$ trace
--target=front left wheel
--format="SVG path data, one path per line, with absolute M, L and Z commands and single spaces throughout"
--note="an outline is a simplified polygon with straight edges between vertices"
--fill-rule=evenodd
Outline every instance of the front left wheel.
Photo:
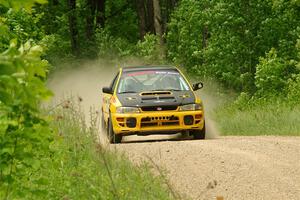
M 114 133 L 111 119 L 109 119 L 108 124 L 108 134 L 109 142 L 113 144 L 120 143 L 121 143 L 122 139 L 122 135 L 120 134 L 116 134 Z
M 191 135 L 192 134 L 194 139 L 203 139 L 201 140 L 205 139 L 206 131 L 205 123 L 204 121 L 204 125 L 202 130 L 195 130 L 191 131 Z

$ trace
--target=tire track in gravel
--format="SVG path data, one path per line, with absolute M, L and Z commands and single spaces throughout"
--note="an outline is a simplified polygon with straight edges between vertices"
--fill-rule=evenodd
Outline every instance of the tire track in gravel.
M 128 143 L 111 146 L 119 151 L 123 152 L 135 163 L 149 160 L 149 157 L 166 172 L 167 177 L 174 189 L 184 196 L 194 199 L 216 199 L 216 196 L 223 196 L 225 200 L 242 199 L 283 199 L 296 200 L 300 199 L 300 137 L 295 137 L 258 136 L 260 137 L 221 137 L 217 139 L 197 141 L 168 141 L 152 142 Z

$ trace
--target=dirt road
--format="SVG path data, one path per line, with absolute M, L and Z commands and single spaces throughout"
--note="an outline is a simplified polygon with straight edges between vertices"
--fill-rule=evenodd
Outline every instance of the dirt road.
M 189 197 L 192 199 L 216 199 L 216 196 L 223 196 L 225 200 L 259 199 L 300 200 L 300 137 L 285 137 L 263 136 L 260 137 L 221 137 L 217 139 L 198 141 L 193 140 L 177 141 L 143 142 L 133 143 L 127 143 L 111 146 L 119 151 L 125 152 L 132 161 L 137 163 L 143 160 L 149 161 L 149 157 L 165 172 L 168 180 L 173 187 L 184 197 Z
M 215 199 L 215 196 L 224 196 L 225 200 L 252 200 L 256 199 L 300 200 L 300 137 L 218 137 L 218 133 L 213 123 L 208 122 L 208 136 L 215 139 L 200 141 L 190 140 L 180 141 L 140 142 L 119 144 L 109 146 L 123 152 L 134 162 L 152 159 L 160 168 L 164 170 L 170 183 L 183 197 L 187 196 L 193 199 Z M 118 66 L 113 66 L 107 67 L 108 64 L 100 60 L 92 63 L 88 62 L 84 64 L 79 68 L 62 70 L 53 75 L 48 84 L 55 93 L 54 100 L 59 101 L 64 97 L 69 97 L 70 95 L 82 97 L 83 101 L 81 103 L 88 119 L 90 105 L 99 110 L 101 103 L 101 88 L 109 84 Z M 214 97 L 205 93 L 205 88 L 199 92 L 201 96 L 204 100 L 206 113 L 218 103 Z M 148 140 L 150 137 L 126 137 L 124 141 L 144 140 Z M 208 121 L 209 116 L 206 115 Z

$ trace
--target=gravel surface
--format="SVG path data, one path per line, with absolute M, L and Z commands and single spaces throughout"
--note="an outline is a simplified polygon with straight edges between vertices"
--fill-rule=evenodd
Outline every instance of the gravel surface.
M 258 137 L 220 137 L 217 139 L 206 140 L 160 141 L 129 142 L 110 146 L 120 151 L 125 152 L 134 163 L 153 160 L 162 170 L 166 174 L 167 180 L 178 193 L 184 198 L 199 199 L 216 199 L 217 196 L 223 196 L 225 200 L 259 199 L 300 200 L 300 137 L 288 137 L 260 136 Z

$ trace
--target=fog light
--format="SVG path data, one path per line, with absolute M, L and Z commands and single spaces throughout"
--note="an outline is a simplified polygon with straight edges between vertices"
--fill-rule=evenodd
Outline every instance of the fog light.
M 124 118 L 117 118 L 115 119 L 119 122 L 124 122 Z
M 130 128 L 132 128 L 136 127 L 136 118 L 127 118 L 126 122 L 126 126 Z
M 202 115 L 203 114 L 196 114 L 195 117 L 195 119 L 201 119 Z
M 187 125 L 192 125 L 194 123 L 194 119 L 192 115 L 188 115 L 184 116 L 184 124 Z

